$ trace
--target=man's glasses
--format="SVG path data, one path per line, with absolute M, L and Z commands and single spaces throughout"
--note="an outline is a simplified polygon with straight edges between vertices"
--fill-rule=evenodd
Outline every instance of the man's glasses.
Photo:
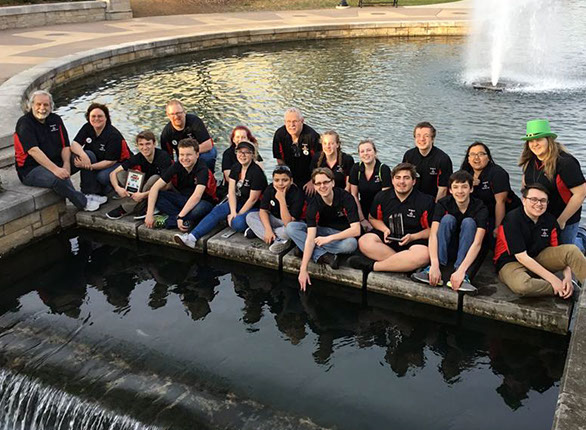
M 527 197 L 526 199 L 533 205 L 541 204 L 542 205 L 547 205 L 548 203 L 548 199 L 546 198 L 538 199 L 540 198 L 532 197 Z
M 177 112 L 170 112 L 166 114 L 169 116 L 181 116 L 185 114 L 185 112 L 184 111 L 181 111 Z
M 333 181 L 331 180 L 325 180 L 327 181 L 318 182 L 314 182 L 314 186 L 317 187 L 321 187 L 321 186 L 330 184 Z

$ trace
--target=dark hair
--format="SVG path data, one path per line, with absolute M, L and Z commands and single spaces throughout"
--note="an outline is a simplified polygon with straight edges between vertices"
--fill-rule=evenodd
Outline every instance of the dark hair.
M 472 147 L 477 146 L 482 146 L 487 155 L 489 160 L 489 164 L 494 164 L 494 161 L 492 157 L 491 152 L 487 145 L 480 141 L 476 141 L 468 146 L 465 157 L 463 161 L 461 166 L 461 170 L 464 170 L 472 174 L 473 173 L 473 169 L 469 162 L 469 154 Z
M 391 172 L 391 178 L 393 178 L 397 173 L 401 171 L 405 171 L 405 170 L 410 172 L 412 179 L 417 179 L 418 176 L 417 173 L 416 167 L 410 163 L 400 163 L 393 168 Z
M 285 174 L 292 178 L 292 173 L 289 167 L 285 165 L 278 165 L 274 170 L 272 174 L 273 178 L 276 174 Z
M 449 178 L 449 183 L 448 188 L 451 188 L 451 186 L 454 182 L 461 183 L 465 183 L 467 182 L 470 186 L 472 189 L 474 179 L 472 175 L 468 172 L 464 170 L 460 170 L 458 171 L 453 173 Z
M 432 139 L 435 139 L 436 135 L 436 130 L 431 123 L 427 122 L 419 122 L 415 127 L 413 131 L 413 136 L 415 137 L 416 130 L 422 128 L 428 128 L 431 130 L 432 134 Z
M 187 138 L 180 140 L 178 143 L 178 148 L 193 148 L 197 154 L 198 152 L 199 154 L 199 144 L 197 140 L 192 138 Z
M 523 198 L 527 198 L 528 193 L 531 189 L 535 189 L 540 191 L 544 193 L 549 197 L 549 193 L 546 187 L 543 185 L 539 183 L 534 183 L 532 184 L 526 185 L 521 191 Z
M 138 140 L 141 139 L 148 140 L 152 141 L 156 143 L 156 138 L 153 132 L 149 130 L 143 130 L 136 135 L 136 143 L 138 143 Z
M 109 110 L 107 106 L 103 104 L 94 102 L 90 104 L 90 105 L 86 111 L 85 117 L 87 121 L 89 121 L 89 117 L 91 112 L 95 109 L 99 109 L 103 111 L 105 115 L 107 123 L 111 122 L 110 121 L 110 117 Z
M 315 179 L 315 178 L 318 174 L 322 174 L 327 176 L 330 180 L 334 180 L 335 178 L 334 174 L 331 169 L 330 169 L 326 167 L 319 167 L 315 169 L 314 169 L 311 175 L 311 179 L 313 183 Z

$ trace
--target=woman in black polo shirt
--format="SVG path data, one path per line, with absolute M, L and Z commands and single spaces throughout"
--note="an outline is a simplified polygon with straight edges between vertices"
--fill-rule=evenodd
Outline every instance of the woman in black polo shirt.
M 549 204 L 547 210 L 556 217 L 561 230 L 559 236 L 560 244 L 573 244 L 576 240 L 581 214 L 581 208 L 586 195 L 586 182 L 579 163 L 577 159 L 567 152 L 566 148 L 556 141 L 557 135 L 551 131 L 548 120 L 532 120 L 527 123 L 526 135 L 520 138 L 526 142 L 518 164 L 523 167 L 523 185 L 529 185 L 539 183 L 545 186 L 549 194 Z
M 511 189 L 509 175 L 503 168 L 495 163 L 492 157 L 490 149 L 482 142 L 476 141 L 469 146 L 461 166 L 461 169 L 470 173 L 474 179 L 474 189 L 471 195 L 483 201 L 489 212 L 488 226 L 487 231 L 491 232 L 489 237 L 496 237 L 496 233 L 503 220 L 506 213 L 520 205 L 520 200 Z
M 377 151 L 373 140 L 362 140 L 358 146 L 358 150 L 360 162 L 354 164 L 349 174 L 350 191 L 357 203 L 360 220 L 362 226 L 367 232 L 373 229 L 367 218 L 373 201 L 375 196 L 379 191 L 391 188 L 391 169 L 385 164 L 381 163 L 377 156 Z
M 350 191 L 350 184 L 348 180 L 349 175 L 354 162 L 352 156 L 342 152 L 340 139 L 338 133 L 332 130 L 323 133 L 320 138 L 322 150 L 313 156 L 310 167 L 311 171 L 319 167 L 324 167 L 328 168 L 334 173 L 335 183 L 335 187 L 344 189 Z
M 107 201 L 105 195 L 113 191 L 108 175 L 132 155 L 122 134 L 112 125 L 109 110 L 105 105 L 98 103 L 92 103 L 88 108 L 85 115 L 88 122 L 80 129 L 71 145 L 72 156 L 74 166 L 81 171 L 81 191 L 91 199 L 103 203 Z
M 231 131 L 230 138 L 230 146 L 222 153 L 222 169 L 224 180 L 227 185 L 231 167 L 238 162 L 236 152 L 236 148 L 239 143 L 243 141 L 247 141 L 253 143 L 255 148 L 255 159 L 258 163 L 264 161 L 258 152 L 258 144 L 257 140 L 248 127 L 242 125 L 238 125 Z

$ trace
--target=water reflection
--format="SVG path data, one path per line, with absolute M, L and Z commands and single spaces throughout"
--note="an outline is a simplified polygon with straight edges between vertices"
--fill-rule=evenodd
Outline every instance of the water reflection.
M 118 241 L 81 234 L 75 256 L 69 249 L 69 239 L 55 239 L 61 244 L 60 263 L 10 285 L 0 308 L 0 351 L 10 347 L 10 332 L 13 324 L 28 324 L 31 312 L 36 320 L 44 313 L 66 319 L 46 319 L 47 328 L 52 330 L 75 319 L 79 340 L 91 343 L 96 334 L 110 338 L 107 349 L 114 349 L 112 342 L 124 342 L 126 351 L 141 349 L 141 367 L 154 365 L 155 356 L 164 354 L 165 369 L 178 368 L 183 378 L 201 368 L 223 380 L 237 393 L 340 428 L 381 428 L 381 424 L 393 423 L 411 428 L 445 428 L 446 411 L 457 414 L 465 407 L 454 403 L 454 396 L 482 397 L 482 402 L 467 406 L 479 420 L 490 415 L 493 423 L 514 423 L 523 428 L 549 428 L 552 419 L 567 346 L 565 338 L 469 317 L 457 326 L 455 313 L 369 294 L 365 303 L 360 292 L 317 282 L 309 294 L 299 294 L 294 277 L 279 278 L 278 273 L 220 260 L 207 260 L 200 255 Z M 5 263 L 18 265 L 35 256 L 27 255 Z M 381 408 L 381 399 L 405 397 Z M 424 411 L 406 407 L 401 402 L 422 404 Z M 44 310 L 32 299 L 35 294 L 40 298 Z M 306 391 L 307 399 L 298 399 L 299 390 Z M 362 415 L 374 415 L 365 425 Z M 321 399 L 321 407 L 315 405 L 315 396 Z M 359 400 L 355 406 L 341 406 Z M 466 428 L 462 423 L 451 428 Z

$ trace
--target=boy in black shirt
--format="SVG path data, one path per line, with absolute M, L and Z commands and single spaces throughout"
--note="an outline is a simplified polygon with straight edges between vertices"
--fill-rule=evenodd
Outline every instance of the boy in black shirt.
M 285 230 L 286 225 L 290 222 L 301 218 L 302 211 L 305 199 L 303 192 L 292 181 L 292 175 L 290 169 L 286 166 L 278 166 L 273 172 L 273 182 L 264 191 L 261 202 L 259 212 L 250 212 L 246 217 L 247 224 L 252 232 L 258 237 L 270 245 L 269 250 L 275 253 L 280 253 L 289 247 L 291 242 Z
M 199 159 L 199 145 L 195 139 L 188 138 L 180 141 L 178 145 L 179 151 L 179 162 L 172 165 L 164 172 L 159 180 L 154 184 L 149 193 L 148 200 L 147 214 L 145 220 L 145 225 L 149 228 L 178 228 L 182 231 L 186 232 L 212 210 L 216 203 L 216 181 L 211 171 L 203 160 Z M 154 216 L 155 207 L 165 215 Z M 171 184 L 176 189 L 171 191 Z
M 434 203 L 432 197 L 414 189 L 417 174 L 414 166 L 408 163 L 401 163 L 394 168 L 391 174 L 393 188 L 377 193 L 373 201 L 370 212 L 369 220 L 375 230 L 362 236 L 359 241 L 359 247 L 361 251 L 367 258 L 360 256 L 351 256 L 348 261 L 351 267 L 368 271 L 409 272 L 429 264 L 429 253 L 427 243 L 430 231 L 430 220 L 433 214 Z M 399 231 L 393 231 L 397 225 Z
M 451 159 L 445 152 L 434 146 L 434 142 L 436 134 L 436 129 L 428 122 L 422 122 L 415 125 L 414 133 L 415 143 L 416 147 L 409 150 L 405 153 L 402 162 L 407 162 L 413 164 L 416 168 L 419 175 L 417 182 L 417 188 L 421 191 L 434 197 L 436 202 L 447 194 L 448 180 L 453 171 Z
M 110 219 L 119 219 L 127 214 L 135 211 L 140 214 L 145 211 L 149 191 L 160 177 L 160 176 L 172 163 L 170 156 L 165 152 L 157 148 L 155 135 L 150 130 L 146 130 L 139 133 L 136 137 L 136 143 L 139 153 L 126 160 L 119 166 L 115 170 L 110 173 L 110 180 L 113 187 L 118 196 L 123 199 L 118 207 L 108 212 L 106 216 Z M 128 170 L 135 170 L 144 173 L 141 190 L 133 193 L 128 192 L 125 187 L 128 176 Z M 142 219 L 141 214 L 134 219 Z
M 473 177 L 468 172 L 460 170 L 450 176 L 449 183 L 450 195 L 439 200 L 435 206 L 429 241 L 429 248 L 431 265 L 419 272 L 413 274 L 413 279 L 428 283 L 434 286 L 443 284 L 440 266 L 446 266 L 451 257 L 455 256 L 454 271 L 451 275 L 447 285 L 455 290 L 468 291 L 476 290 L 470 283 L 470 278 L 474 276 L 482 261 L 481 247 L 486 231 L 488 216 L 488 210 L 480 200 L 471 196 L 473 189 Z
M 586 277 L 586 259 L 575 245 L 558 245 L 559 226 L 554 215 L 547 212 L 548 196 L 547 190 L 543 185 L 536 183 L 525 187 L 522 192 L 522 206 L 508 213 L 498 231 L 494 259 L 500 279 L 514 292 L 522 296 L 558 295 L 563 298 L 570 298 L 573 292 L 572 272 L 574 272 L 579 281 L 583 283 Z M 563 271 L 563 281 L 553 273 Z
M 307 225 L 302 222 L 290 222 L 286 228 L 287 234 L 304 253 L 298 278 L 301 290 L 305 291 L 307 284 L 312 285 L 307 271 L 310 258 L 316 263 L 327 264 L 333 269 L 338 269 L 338 254 L 348 254 L 354 252 L 357 247 L 357 238 L 360 234 L 360 226 L 357 205 L 352 195 L 344 190 L 334 187 L 334 174 L 329 168 L 316 168 L 312 174 L 312 181 L 317 193 L 315 197 L 309 204 L 307 212 Z

